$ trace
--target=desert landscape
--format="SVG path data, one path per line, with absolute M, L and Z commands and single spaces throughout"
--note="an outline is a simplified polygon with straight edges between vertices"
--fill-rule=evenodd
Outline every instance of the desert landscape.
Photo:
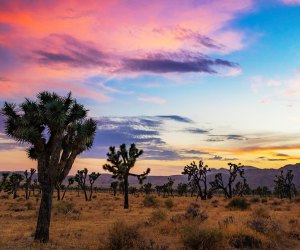
M 77 192 L 67 193 L 64 201 L 57 201 L 54 196 L 50 234 L 50 242 L 46 244 L 37 243 L 33 240 L 39 201 L 39 194 L 27 200 L 21 196 L 16 199 L 2 195 L 0 206 L 0 249 L 7 249 L 155 249 L 159 250 L 174 249 L 300 249 L 300 198 L 295 198 L 291 200 L 272 197 L 249 196 L 234 199 L 243 199 L 235 203 L 220 196 L 216 196 L 209 200 L 196 201 L 196 197 L 181 197 L 177 196 L 164 198 L 156 194 L 146 195 L 142 194 L 130 195 L 130 206 L 129 210 L 123 209 L 123 197 L 120 193 L 114 196 L 111 191 L 95 193 L 92 201 L 85 201 L 82 192 L 78 198 Z

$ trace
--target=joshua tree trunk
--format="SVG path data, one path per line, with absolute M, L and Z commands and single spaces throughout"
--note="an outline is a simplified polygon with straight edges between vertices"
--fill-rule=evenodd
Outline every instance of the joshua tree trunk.
M 125 175 L 124 178 L 124 209 L 128 209 L 129 208 L 128 193 L 128 175 Z
M 35 240 L 45 243 L 49 242 L 49 231 L 51 215 L 52 201 L 53 192 L 53 188 L 45 187 L 44 187 L 42 191 L 42 196 L 40 206 L 39 213 L 36 230 L 35 235 Z
M 57 199 L 58 201 L 61 200 L 60 191 L 60 187 L 57 186 L 56 188 L 57 192 Z
M 91 184 L 90 189 L 89 201 L 91 201 L 92 197 L 93 190 L 93 186 Z

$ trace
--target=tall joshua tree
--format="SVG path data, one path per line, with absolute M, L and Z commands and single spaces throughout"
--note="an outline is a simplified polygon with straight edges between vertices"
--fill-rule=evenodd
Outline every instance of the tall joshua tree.
M 89 174 L 90 190 L 89 200 L 91 201 L 93 192 L 93 186 L 95 181 L 99 178 L 101 174 L 100 173 L 92 172 L 93 173 Z
M 30 190 L 32 179 L 33 176 L 36 171 L 35 169 L 31 168 L 29 172 L 26 170 L 24 171 L 25 181 L 25 196 L 26 200 L 29 199 Z
M 75 180 L 83 191 L 85 196 L 85 200 L 88 201 L 87 191 L 86 188 L 86 180 L 88 171 L 87 168 L 82 169 L 84 170 L 78 170 L 76 175 L 75 176 Z
M 68 174 L 77 156 L 84 151 L 90 149 L 93 143 L 96 129 L 96 122 L 92 119 L 87 119 L 87 110 L 83 105 L 79 104 L 71 97 L 71 93 L 64 97 L 51 92 L 42 92 L 37 95 L 37 100 L 30 100 L 26 98 L 24 102 L 19 105 L 5 102 L 2 113 L 6 118 L 5 127 L 5 133 L 19 142 L 28 144 L 31 146 L 27 149 L 28 157 L 37 161 L 38 178 L 42 191 L 42 195 L 35 235 L 35 239 L 45 243 L 49 241 L 49 230 L 51 214 L 53 190 L 61 173 L 65 179 Z
M 197 187 L 198 191 L 197 200 L 200 195 L 201 200 L 206 200 L 207 198 L 207 172 L 210 171 L 210 170 L 207 165 L 204 165 L 203 161 L 199 161 L 199 164 L 197 165 L 194 160 L 190 165 L 186 165 L 184 168 L 184 171 L 181 173 L 188 176 L 188 180 L 193 182 Z M 202 187 L 203 185 L 203 189 Z
M 245 182 L 246 180 L 244 176 L 244 171 L 243 167 L 245 167 L 239 163 L 239 164 L 228 163 L 229 167 L 229 175 L 227 184 L 224 183 L 222 173 L 217 173 L 215 176 L 215 180 L 211 182 L 210 183 L 211 186 L 213 190 L 222 190 L 224 193 L 225 197 L 231 199 L 234 193 L 234 186 L 233 186 L 237 177 L 240 176 L 238 177 L 242 178 Z
M 285 176 L 283 173 L 283 170 L 281 170 L 280 173 L 280 175 L 276 175 L 274 180 L 275 184 L 274 193 L 280 196 L 281 199 L 287 197 L 291 200 L 292 196 L 296 194 L 297 192 L 295 184 L 293 182 L 294 175 L 292 174 L 292 170 L 288 170 Z
M 120 145 L 120 149 L 116 151 L 114 146 L 109 147 L 109 151 L 107 154 L 107 161 L 111 164 L 104 164 L 102 169 L 109 171 L 114 175 L 111 177 L 124 181 L 124 209 L 129 209 L 128 194 L 128 185 L 129 187 L 128 178 L 129 176 L 133 176 L 138 178 L 141 183 L 150 172 L 150 167 L 142 174 L 134 174 L 129 171 L 134 167 L 134 166 L 138 157 L 142 155 L 143 151 L 136 148 L 135 144 L 131 144 L 131 145 L 128 151 L 125 145 L 125 144 Z

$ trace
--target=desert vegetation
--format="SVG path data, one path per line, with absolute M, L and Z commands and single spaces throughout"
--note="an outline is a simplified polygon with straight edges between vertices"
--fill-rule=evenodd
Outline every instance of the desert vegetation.
M 138 149 L 134 143 L 129 146 L 121 144 L 118 149 L 114 146 L 109 147 L 107 155 L 107 163 L 101 167 L 111 174 L 111 184 L 106 186 L 101 186 L 101 173 L 91 172 L 86 168 L 77 171 L 76 176 L 68 176 L 76 157 L 81 153 L 91 148 L 95 137 L 96 122 L 92 119 L 87 118 L 87 110 L 68 94 L 65 98 L 52 93 L 42 92 L 37 96 L 37 101 L 26 100 L 17 109 L 15 104 L 5 103 L 2 113 L 6 116 L 6 133 L 18 141 L 31 145 L 27 151 L 29 158 L 37 160 L 37 170 L 32 168 L 23 172 L 2 173 L 0 181 L 0 218 L 3 225 L 0 229 L 0 249 L 7 249 L 136 249 L 295 249 L 300 249 L 300 225 L 298 219 L 300 215 L 299 199 L 292 170 L 278 172 L 274 177 L 274 191 L 265 186 L 252 189 L 248 184 L 243 164 L 228 163 L 228 168 L 222 172 L 215 173 L 212 181 L 208 182 L 208 175 L 211 170 L 203 161 L 193 162 L 183 167 L 183 175 L 187 176 L 187 182 L 181 182 L 175 185 L 175 178 L 166 176 L 163 185 L 154 185 L 146 178 L 152 169 L 148 168 L 142 173 L 138 174 L 132 172 L 136 162 L 143 153 L 143 149 Z M 140 185 L 130 185 L 129 176 L 137 178 Z M 36 217 L 38 222 L 34 231 L 34 225 Z M 50 230 L 53 237 L 49 238 Z

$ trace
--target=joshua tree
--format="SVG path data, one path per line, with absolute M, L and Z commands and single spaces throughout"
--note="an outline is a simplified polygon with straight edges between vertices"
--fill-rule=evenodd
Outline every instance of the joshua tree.
M 0 193 L 2 190 L 6 190 L 7 188 L 8 183 L 8 179 L 9 173 L 2 173 L 2 177 L 0 185 Z
M 131 144 L 131 145 L 128 151 L 125 145 L 125 144 L 120 145 L 120 149 L 116 151 L 114 146 L 109 147 L 109 151 L 107 154 L 107 161 L 111 163 L 103 165 L 103 169 L 109 171 L 114 175 L 111 177 L 124 181 L 124 209 L 129 209 L 128 194 L 128 185 L 129 187 L 128 178 L 129 176 L 133 176 L 138 178 L 141 183 L 146 177 L 150 172 L 150 167 L 142 174 L 134 174 L 129 171 L 134 167 L 137 158 L 142 155 L 143 151 L 136 148 L 135 144 Z
M 203 161 L 199 161 L 199 164 L 197 165 L 194 160 L 190 165 L 186 165 L 184 168 L 184 171 L 181 173 L 188 176 L 188 180 L 193 182 L 197 187 L 198 191 L 197 200 L 200 195 L 201 200 L 206 200 L 207 198 L 207 172 L 210 171 L 210 170 L 207 165 L 204 165 Z M 201 184 L 203 185 L 203 189 L 202 190 Z
M 258 186 L 256 189 L 252 190 L 253 194 L 261 196 L 267 196 L 272 194 L 271 190 L 266 186 Z
M 228 183 L 226 184 L 224 184 L 222 173 L 218 173 L 215 175 L 215 179 L 212 183 L 211 181 L 210 184 L 212 188 L 212 190 L 217 190 L 219 189 L 223 191 L 226 198 L 232 198 L 233 194 L 233 185 L 237 177 L 239 176 L 243 179 L 245 180 L 244 173 L 243 165 L 239 164 L 228 163 L 229 167 L 229 174 Z
M 74 184 L 75 178 L 73 177 L 69 177 L 68 180 L 68 184 L 65 189 L 61 199 L 62 201 L 64 199 L 66 191 L 68 190 L 70 186 Z
M 142 190 L 144 191 L 146 195 L 150 195 L 151 191 L 152 184 L 149 182 L 147 183 L 142 186 Z
M 168 182 L 166 184 L 168 192 L 168 197 L 169 195 L 174 196 L 173 193 L 173 189 L 174 179 L 173 179 L 170 177 L 168 177 Z
M 184 183 L 179 183 L 177 187 L 177 191 L 178 195 L 182 196 L 185 195 L 187 196 L 188 188 L 188 184 Z
M 291 200 L 292 196 L 296 194 L 297 192 L 295 185 L 293 182 L 294 175 L 292 174 L 292 170 L 288 170 L 285 176 L 284 177 L 283 170 L 281 170 L 280 175 L 276 175 L 274 180 L 275 184 L 274 193 L 280 196 L 280 198 L 284 198 L 287 197 Z
M 88 201 L 88 198 L 86 190 L 86 180 L 88 171 L 87 168 L 82 169 L 84 170 L 78 170 L 76 175 L 75 176 L 75 180 L 78 184 L 78 185 L 83 191 L 85 196 L 85 200 Z
M 93 190 L 93 185 L 95 181 L 99 178 L 101 174 L 99 173 L 92 172 L 89 176 L 90 188 L 90 194 L 89 199 L 91 202 Z
M 26 169 L 24 173 L 25 179 L 25 196 L 26 200 L 29 199 L 30 194 L 29 190 L 31 186 L 32 178 L 32 177 L 36 171 L 35 169 L 31 168 L 29 173 Z
M 118 181 L 111 182 L 111 185 L 110 185 L 113 191 L 113 195 L 116 196 L 118 185 Z
M 65 178 L 68 174 L 77 156 L 84 151 L 91 148 L 94 138 L 97 125 L 93 119 L 87 119 L 87 110 L 73 99 L 70 92 L 65 98 L 54 93 L 42 92 L 37 95 L 37 100 L 30 100 L 26 98 L 24 102 L 17 107 L 15 104 L 5 102 L 2 113 L 7 118 L 5 124 L 5 130 L 6 134 L 20 142 L 31 145 L 27 150 L 29 158 L 37 160 L 38 180 L 41 186 L 42 192 L 42 196 L 35 235 L 35 239 L 45 243 L 49 241 L 49 230 L 51 214 L 53 191 L 60 175 Z
M 35 194 L 35 189 L 38 189 L 39 190 L 39 194 L 41 194 L 41 186 L 39 184 L 37 179 L 34 179 L 32 184 L 31 185 L 31 189 L 33 193 L 34 196 Z
M 21 174 L 15 173 L 14 173 L 9 176 L 9 180 L 7 186 L 7 190 L 8 192 L 13 194 L 13 199 L 17 198 L 18 197 L 17 192 L 17 191 L 20 186 L 20 184 L 24 178 Z

